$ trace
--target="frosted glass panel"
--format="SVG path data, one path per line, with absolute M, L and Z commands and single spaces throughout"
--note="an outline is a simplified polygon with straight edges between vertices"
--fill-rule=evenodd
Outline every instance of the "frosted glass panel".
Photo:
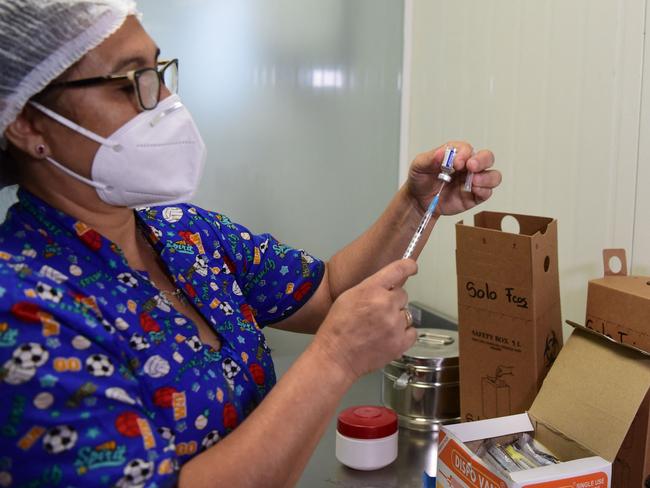
M 193 113 L 209 148 L 208 164 L 196 203 L 221 212 L 259 232 L 269 231 L 289 244 L 304 247 L 325 259 L 355 237 L 377 217 L 396 189 L 398 166 L 399 116 L 403 2 L 391 0 L 224 0 L 167 1 L 162 9 L 160 0 L 139 1 L 144 24 L 162 49 L 163 57 L 180 57 L 180 94 Z

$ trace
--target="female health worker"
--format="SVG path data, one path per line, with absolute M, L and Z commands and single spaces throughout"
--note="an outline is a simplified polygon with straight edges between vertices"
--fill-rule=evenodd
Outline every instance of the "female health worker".
M 18 200 L 0 227 L 0 486 L 292 486 L 299 476 L 346 390 L 361 376 L 400 356 L 417 337 L 405 309 L 408 299 L 402 284 L 418 270 L 413 259 L 399 259 L 438 188 L 437 177 L 446 144 L 414 158 L 407 179 L 378 220 L 361 236 L 325 262 L 281 243 L 269 234 L 256 235 L 221 214 L 188 204 L 200 181 L 207 152 L 197 127 L 176 92 L 179 61 L 164 59 L 140 23 L 132 0 L 1 0 L 0 5 L 0 124 L 3 184 L 18 183 Z M 455 170 L 474 173 L 472 193 L 462 192 L 457 182 L 446 186 L 435 218 L 464 211 L 489 198 L 501 179 L 491 151 L 474 151 L 468 143 L 456 141 Z M 277 383 L 272 360 L 261 329 L 265 326 L 315 334 L 315 339 Z

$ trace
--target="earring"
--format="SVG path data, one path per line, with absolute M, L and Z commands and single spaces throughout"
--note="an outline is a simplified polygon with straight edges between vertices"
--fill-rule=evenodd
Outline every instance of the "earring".
M 38 154 L 41 155 L 45 154 L 45 150 L 46 148 L 44 144 L 38 144 L 35 149 Z

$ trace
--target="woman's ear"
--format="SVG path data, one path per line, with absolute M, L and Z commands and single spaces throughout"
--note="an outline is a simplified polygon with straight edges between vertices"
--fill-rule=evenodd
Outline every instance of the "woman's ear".
M 7 126 L 4 133 L 5 138 L 15 147 L 33 159 L 42 159 L 50 155 L 50 151 L 40 131 L 34 125 L 32 120 L 28 115 L 29 108 L 25 107 L 18 115 L 14 121 Z

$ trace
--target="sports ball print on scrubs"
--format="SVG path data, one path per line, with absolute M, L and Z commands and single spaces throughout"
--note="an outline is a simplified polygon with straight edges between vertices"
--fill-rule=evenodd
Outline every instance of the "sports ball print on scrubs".
M 119 248 L 86 225 L 62 213 L 23 189 L 0 229 L 0 471 L 0 479 L 18 486 L 172 486 L 180 466 L 194 455 L 221 441 L 258 405 L 276 382 L 270 353 L 260 328 L 286 318 L 300 308 L 317 288 L 324 273 L 324 264 L 301 250 L 286 247 L 268 234 L 256 235 L 224 216 L 186 204 L 169 207 L 152 207 L 136 211 L 138 223 L 178 287 L 221 339 L 219 351 L 201 342 L 196 326 L 175 310 L 144 273 L 130 269 Z

